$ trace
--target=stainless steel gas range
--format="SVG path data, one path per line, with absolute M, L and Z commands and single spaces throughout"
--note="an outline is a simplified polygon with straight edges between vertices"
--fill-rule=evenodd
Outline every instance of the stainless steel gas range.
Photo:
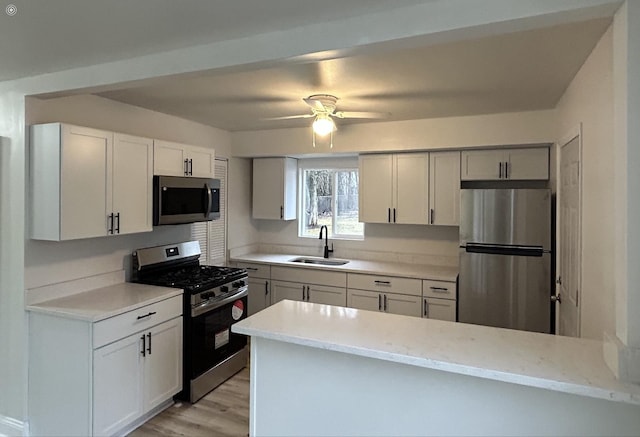
M 183 310 L 184 323 L 183 352 L 183 391 L 176 397 L 193 403 L 246 366 L 248 357 L 246 336 L 231 333 L 231 325 L 245 318 L 247 313 L 248 276 L 245 269 L 200 265 L 198 260 L 201 254 L 199 242 L 193 241 L 183 243 L 140 249 L 134 252 L 132 257 L 133 265 L 132 277 L 133 281 L 147 284 L 180 288 L 184 289 Z

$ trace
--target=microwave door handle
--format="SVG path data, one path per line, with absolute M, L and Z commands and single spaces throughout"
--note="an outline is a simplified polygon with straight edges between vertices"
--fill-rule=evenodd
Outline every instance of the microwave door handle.
M 206 209 L 204 213 L 205 218 L 208 218 L 212 205 L 213 200 L 212 197 L 211 189 L 207 183 L 205 183 L 205 188 L 207 191 L 207 205 Z

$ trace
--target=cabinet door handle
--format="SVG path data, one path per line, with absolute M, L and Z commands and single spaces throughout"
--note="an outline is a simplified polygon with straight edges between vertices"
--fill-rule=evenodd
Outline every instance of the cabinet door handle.
M 213 202 L 213 197 L 211 189 L 208 184 L 209 183 L 205 183 L 205 189 L 207 193 L 207 203 L 206 208 L 204 212 L 204 218 L 208 218 L 212 208 Z
M 383 310 L 382 309 L 382 296 L 380 293 L 378 296 L 378 303 L 379 311 Z
M 310 286 L 307 286 L 307 302 L 311 301 L 310 300 Z
M 151 316 L 156 314 L 155 310 L 154 312 L 149 312 L 148 314 L 140 316 L 137 317 L 137 320 L 139 320 L 150 317 Z
M 501 180 L 503 172 L 502 168 L 503 164 L 501 161 L 499 164 L 499 177 Z
M 396 223 L 396 208 L 393 208 L 393 222 Z
M 193 159 L 189 159 L 189 175 L 193 175 Z
M 430 289 L 437 293 L 447 293 L 450 291 L 446 288 L 442 287 L 430 287 Z
M 430 219 L 430 224 L 434 224 L 434 209 L 432 209 L 434 208 L 430 209 L 430 214 L 429 221 Z
M 427 299 L 424 299 L 424 310 L 423 314 L 425 318 L 428 318 L 428 303 Z
M 148 340 L 147 351 L 148 355 L 151 355 L 151 333 L 148 333 L 147 336 Z
M 144 334 L 141 336 L 142 342 L 142 348 L 141 353 L 144 358 L 146 355 L 146 338 Z
M 391 208 L 388 208 L 388 223 L 391 223 Z
M 113 234 L 114 224 L 114 214 L 112 213 L 108 215 L 108 234 Z
M 391 285 L 390 281 L 386 281 L 376 280 L 373 282 L 377 285 L 382 285 L 389 286 Z
M 280 209 L 280 219 L 283 219 L 283 206 L 281 206 Z
M 114 232 L 112 233 L 120 233 L 120 213 L 118 212 L 115 216 L 116 221 L 117 219 L 117 224 Z
M 387 302 L 387 296 L 388 295 L 384 294 L 383 300 L 384 308 L 385 313 L 388 309 Z
M 252 271 L 258 271 L 258 268 L 250 267 L 245 267 L 245 270 Z
M 269 292 L 269 290 L 268 286 L 269 282 L 267 281 L 265 281 L 265 296 L 267 296 Z
M 188 174 L 188 159 L 185 159 L 184 162 L 184 175 L 187 176 L 188 176 L 189 172 Z
M 507 162 L 504 163 L 505 173 L 505 179 L 508 179 L 509 178 L 508 174 L 509 170 L 509 163 Z

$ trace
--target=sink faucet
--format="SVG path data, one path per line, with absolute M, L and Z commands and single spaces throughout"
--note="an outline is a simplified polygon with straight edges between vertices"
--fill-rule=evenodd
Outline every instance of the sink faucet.
M 323 229 L 325 232 L 325 239 L 324 254 L 324 258 L 329 258 L 329 253 L 333 253 L 333 242 L 331 248 L 332 249 L 329 249 L 328 244 L 328 230 L 326 225 L 322 225 L 320 229 L 319 239 L 323 239 Z

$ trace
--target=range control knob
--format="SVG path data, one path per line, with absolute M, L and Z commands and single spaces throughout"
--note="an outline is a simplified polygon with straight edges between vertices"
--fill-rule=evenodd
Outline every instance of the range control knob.
M 244 280 L 240 280 L 238 281 L 237 281 L 232 284 L 234 286 L 232 287 L 240 288 L 244 286 L 245 284 Z
M 208 293 L 203 293 L 199 296 L 204 300 L 206 300 L 211 298 L 215 296 L 216 295 L 212 292 L 206 292 Z
M 220 292 L 223 293 L 227 293 L 229 290 L 228 286 L 221 286 L 220 288 Z

